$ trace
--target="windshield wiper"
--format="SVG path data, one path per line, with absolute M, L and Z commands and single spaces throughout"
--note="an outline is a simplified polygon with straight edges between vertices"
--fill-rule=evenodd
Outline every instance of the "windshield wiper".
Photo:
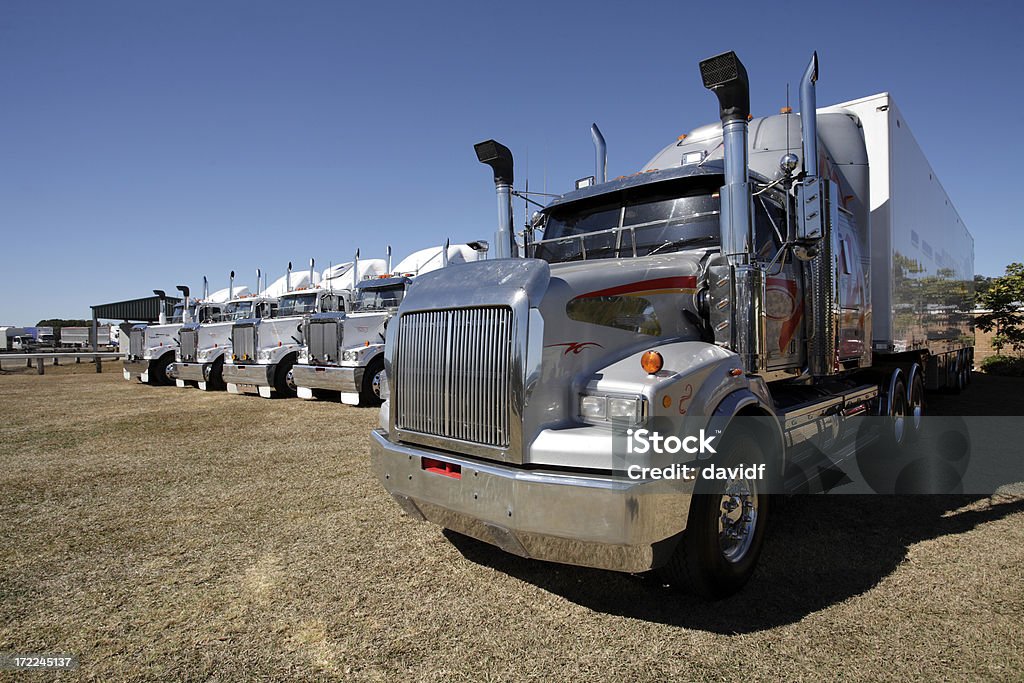
M 675 246 L 681 246 L 687 243 L 696 243 L 709 241 L 715 239 L 712 237 L 707 237 L 695 238 L 692 237 L 688 238 L 681 238 L 674 240 L 667 241 L 655 248 L 647 252 L 645 256 L 653 255 L 668 247 Z

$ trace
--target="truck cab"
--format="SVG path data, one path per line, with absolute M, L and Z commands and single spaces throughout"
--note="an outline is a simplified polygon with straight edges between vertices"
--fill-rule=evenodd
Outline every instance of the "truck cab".
M 298 397 L 311 400 L 326 392 L 339 392 L 341 401 L 350 405 L 376 406 L 381 404 L 381 384 L 384 379 L 384 344 L 386 328 L 415 278 L 422 274 L 451 265 L 475 261 L 487 251 L 483 242 L 460 245 L 447 245 L 419 250 L 401 261 L 394 270 L 359 282 L 353 292 L 351 309 L 346 315 L 322 314 L 311 317 L 307 329 L 306 342 L 292 371 Z
M 190 315 L 195 313 L 195 303 L 187 301 L 179 302 L 173 307 L 172 314 L 168 317 L 162 316 L 163 302 L 161 299 L 161 320 L 157 325 L 143 324 L 133 325 L 129 334 L 129 346 L 123 365 L 123 378 L 128 381 L 135 380 L 154 385 L 170 385 L 174 381 L 167 373 L 168 367 L 173 363 L 179 342 L 178 333 L 184 321 L 187 305 Z

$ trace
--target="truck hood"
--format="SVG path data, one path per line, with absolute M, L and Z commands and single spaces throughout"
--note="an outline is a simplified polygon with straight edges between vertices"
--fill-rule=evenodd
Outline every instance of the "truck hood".
M 524 372 L 524 437 L 528 442 L 541 429 L 565 426 L 576 421 L 578 393 L 602 368 L 668 340 L 700 340 L 704 337 L 696 300 L 709 250 L 700 250 L 627 259 L 606 259 L 555 264 L 535 259 L 513 259 L 476 262 L 418 277 L 400 307 L 399 315 L 415 311 L 495 305 L 530 309 L 528 355 Z M 637 366 L 637 380 L 642 383 L 646 374 Z

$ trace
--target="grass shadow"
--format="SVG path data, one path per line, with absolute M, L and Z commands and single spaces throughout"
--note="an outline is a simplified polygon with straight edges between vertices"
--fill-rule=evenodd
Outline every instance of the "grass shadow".
M 1024 499 L 953 513 L 988 496 L 806 496 L 783 499 L 773 512 L 764 552 L 751 582 L 740 593 L 722 601 L 709 602 L 665 588 L 648 575 L 636 576 L 524 559 L 506 553 L 490 545 L 446 530 L 445 535 L 468 560 L 511 575 L 598 612 L 721 634 L 752 633 L 796 622 L 808 615 L 871 589 L 902 564 L 911 545 L 920 541 L 968 531 L 979 525 L 1024 510 Z

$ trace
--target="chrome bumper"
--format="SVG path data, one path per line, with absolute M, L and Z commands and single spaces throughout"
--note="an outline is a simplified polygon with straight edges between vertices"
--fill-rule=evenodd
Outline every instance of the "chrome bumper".
M 272 386 L 275 372 L 277 365 L 249 364 L 241 365 L 229 363 L 224 363 L 222 371 L 223 382 L 239 385 Z
M 192 362 L 176 362 L 168 370 L 168 375 L 175 379 L 179 379 L 185 381 L 194 381 L 199 382 L 206 381 L 205 372 L 205 368 L 211 364 Z
M 292 369 L 292 373 L 295 385 L 299 387 L 354 393 L 359 393 L 365 368 L 359 367 L 316 366 L 300 364 L 295 364 Z
M 150 361 L 146 359 L 137 359 L 129 360 L 127 359 L 123 361 L 123 368 L 126 378 L 141 378 L 141 376 L 149 370 Z
M 663 563 L 674 542 L 674 536 L 685 529 L 692 487 L 678 482 L 632 480 L 625 477 L 530 470 L 466 459 L 460 456 L 392 443 L 377 429 L 372 434 L 370 455 L 372 467 L 383 485 L 409 515 L 473 537 L 522 557 L 628 572 L 643 572 Z M 461 466 L 459 478 L 424 469 L 422 457 Z

